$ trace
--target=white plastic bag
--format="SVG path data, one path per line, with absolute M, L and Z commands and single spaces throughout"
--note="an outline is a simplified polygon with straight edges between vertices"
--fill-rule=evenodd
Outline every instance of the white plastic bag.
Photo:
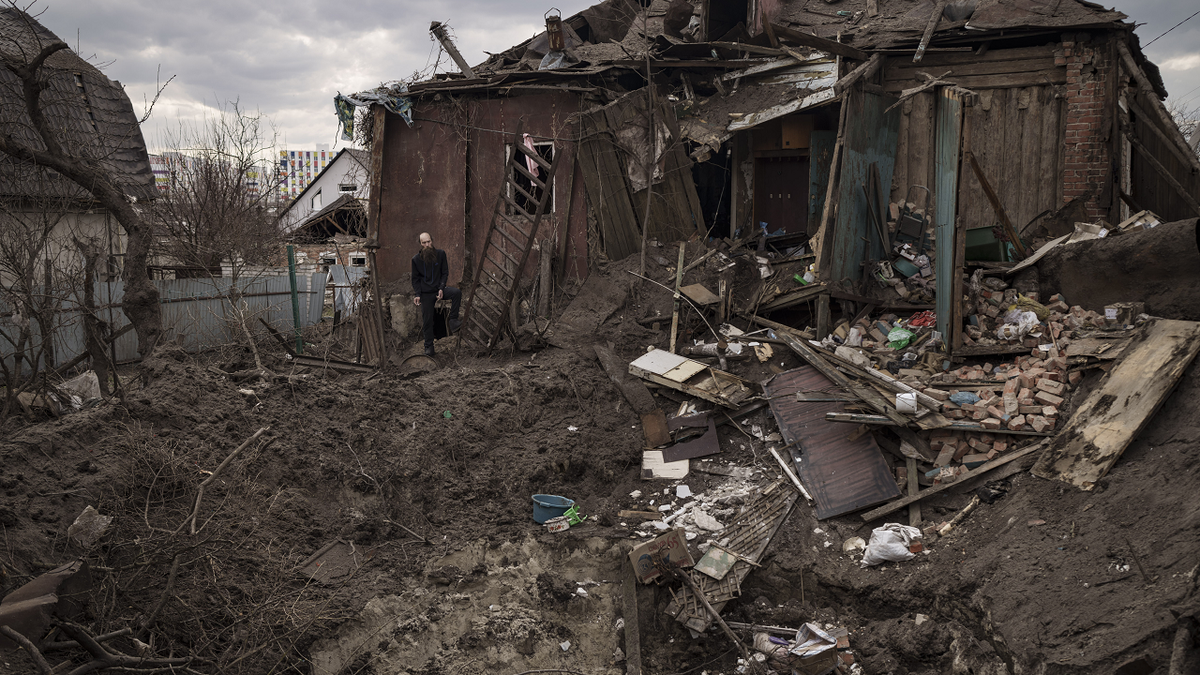
M 1005 317 L 1006 323 L 998 328 L 996 332 L 997 337 L 1002 340 L 1011 340 L 1023 338 L 1041 324 L 1033 311 L 1021 311 L 1013 310 Z
M 886 561 L 903 561 L 913 558 L 915 554 L 909 552 L 909 546 L 913 541 L 922 538 L 922 533 L 918 528 L 894 523 L 890 523 L 873 530 L 863 558 L 860 564 L 864 567 L 876 565 Z

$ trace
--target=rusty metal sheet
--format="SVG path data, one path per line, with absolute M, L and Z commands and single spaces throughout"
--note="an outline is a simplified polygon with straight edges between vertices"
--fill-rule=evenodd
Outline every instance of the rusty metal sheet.
M 506 148 L 519 118 L 524 118 L 524 129 L 539 143 L 552 141 L 563 162 L 553 181 L 554 202 L 535 234 L 536 240 L 551 239 L 559 249 L 558 264 L 565 264 L 566 276 L 587 277 L 587 206 L 583 194 L 583 179 L 575 179 L 575 125 L 565 119 L 580 107 L 580 94 L 552 92 L 470 100 L 464 107 L 460 99 L 422 100 L 414 102 L 414 124 L 411 128 L 389 112 L 383 138 L 379 197 L 372 196 L 379 204 L 379 249 L 377 255 L 381 284 L 400 282 L 398 289 L 405 293 L 420 232 L 430 232 L 437 247 L 447 251 L 452 286 L 473 273 L 494 208 L 506 161 Z M 525 276 L 531 276 L 539 265 L 532 257 Z
M 797 401 L 797 392 L 830 391 L 834 385 L 814 368 L 805 366 L 778 375 L 763 386 L 786 444 L 797 443 L 802 449 L 802 460 L 796 464 L 799 477 L 814 498 L 818 519 L 824 519 L 856 511 L 900 496 L 901 492 L 873 436 L 869 433 L 849 441 L 847 425 L 824 420 L 827 412 L 845 412 L 845 403 Z

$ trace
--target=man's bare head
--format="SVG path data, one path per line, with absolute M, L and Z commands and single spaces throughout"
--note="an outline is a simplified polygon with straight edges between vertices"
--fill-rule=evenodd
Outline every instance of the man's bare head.
M 434 249 L 431 236 L 427 233 L 422 233 L 418 236 L 421 247 L 419 253 L 422 259 L 427 265 L 431 265 L 436 262 L 436 249 Z

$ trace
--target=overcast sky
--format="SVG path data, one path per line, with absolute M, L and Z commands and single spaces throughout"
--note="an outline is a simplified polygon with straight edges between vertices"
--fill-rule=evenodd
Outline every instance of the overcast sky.
M 216 104 L 237 99 L 243 108 L 261 111 L 273 120 L 281 144 L 292 149 L 312 148 L 320 142 L 339 149 L 332 99 L 337 92 L 350 93 L 422 72 L 429 75 L 440 53 L 427 32 L 430 21 L 448 22 L 467 61 L 473 65 L 486 58 L 485 51 L 499 52 L 543 30 L 543 15 L 550 6 L 521 0 L 402 0 L 347 2 L 324 0 L 205 0 L 201 2 L 152 2 L 148 0 L 40 0 L 31 11 L 44 10 L 38 20 L 125 87 L 138 113 L 154 94 L 156 82 L 174 75 L 143 131 L 152 151 L 160 145 L 164 128 L 200 118 Z M 1188 109 L 1200 109 L 1200 16 L 1196 16 L 1148 46 L 1147 55 L 1160 65 L 1171 99 Z M 1140 25 L 1137 30 L 1144 45 L 1200 9 L 1196 0 L 1118 0 L 1115 7 Z M 590 0 L 556 0 L 565 18 L 594 3 Z M 439 70 L 455 70 L 443 53 Z

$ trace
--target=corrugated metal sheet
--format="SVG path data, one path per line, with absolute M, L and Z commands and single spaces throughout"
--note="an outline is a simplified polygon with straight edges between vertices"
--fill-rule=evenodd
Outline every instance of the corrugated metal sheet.
M 197 351 L 239 340 L 242 329 L 237 321 L 238 315 L 227 298 L 233 281 L 229 278 L 154 280 L 162 301 L 164 341 L 174 341 L 187 351 Z M 241 299 L 239 307 L 253 333 L 263 331 L 260 317 L 282 333 L 293 331 L 293 322 L 289 278 L 283 275 L 239 280 Z M 85 351 L 85 339 L 80 301 L 65 299 L 52 336 L 56 363 L 65 363 Z M 302 326 L 311 326 L 321 321 L 327 275 L 322 272 L 296 278 Z M 97 282 L 96 293 L 100 319 L 108 323 L 114 332 L 124 328 L 129 322 L 119 307 L 124 291 L 122 282 Z M 0 302 L 0 331 L 3 335 L 0 350 L 9 368 L 14 366 L 12 343 L 20 333 L 11 316 L 12 309 Z M 115 341 L 117 360 L 122 362 L 137 359 L 137 338 L 132 331 Z M 31 323 L 35 343 L 41 340 L 40 331 Z
M 796 400 L 796 392 L 833 391 L 836 386 L 813 367 L 805 366 L 777 375 L 763 386 L 786 444 L 795 443 L 802 448 L 801 459 L 797 464 L 798 476 L 815 501 L 818 520 L 856 511 L 900 496 L 900 490 L 872 435 L 867 433 L 854 440 L 846 438 L 855 428 L 851 425 L 824 420 L 826 412 L 845 412 L 845 404 L 837 402 L 801 402 Z

